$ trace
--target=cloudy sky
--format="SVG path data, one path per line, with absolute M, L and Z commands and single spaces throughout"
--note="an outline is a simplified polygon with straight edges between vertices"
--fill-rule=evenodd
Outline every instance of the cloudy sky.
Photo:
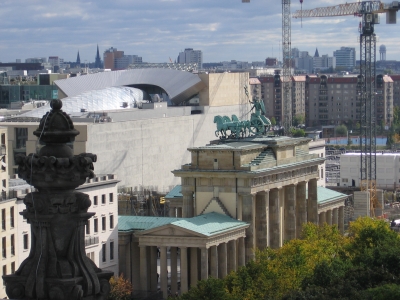
M 37 0 L 2 0 L 0 12 L 1 27 L 0 62 L 7 62 L 34 57 L 58 56 L 67 61 L 75 61 L 79 49 L 81 61 L 94 62 L 97 43 L 100 48 L 100 55 L 106 49 L 112 46 L 129 54 L 135 54 L 143 57 L 144 62 L 168 62 L 170 56 L 173 61 L 184 48 L 192 48 L 203 51 L 203 62 L 217 62 L 231 60 L 250 61 L 260 61 L 269 56 L 281 58 L 281 0 L 251 0 L 251 3 L 243 3 L 239 0 L 53 0 L 49 1 Z M 292 46 L 314 54 L 316 46 L 321 54 L 328 54 L 332 56 L 333 51 L 343 46 L 356 48 L 358 57 L 359 47 L 357 42 L 359 18 L 348 16 L 344 17 L 304 19 L 302 28 L 300 20 L 292 19 Z M 399 37 L 400 25 L 385 25 L 385 16 L 381 15 L 381 24 L 376 26 L 376 32 L 379 38 L 377 45 L 385 44 L 387 48 L 387 59 L 399 59 L 400 43 Z M 345 0 L 304 0 L 303 8 L 308 9 L 345 3 Z M 300 0 L 292 0 L 292 12 L 300 8 Z

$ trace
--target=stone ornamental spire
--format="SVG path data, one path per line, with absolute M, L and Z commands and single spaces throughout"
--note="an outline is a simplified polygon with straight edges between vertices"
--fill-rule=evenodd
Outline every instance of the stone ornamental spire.
M 109 280 L 114 273 L 100 270 L 85 254 L 85 226 L 87 222 L 95 213 L 88 212 L 91 202 L 88 195 L 74 190 L 79 186 L 83 184 L 87 178 L 94 178 L 93 165 L 96 160 L 96 155 L 88 153 L 74 155 L 70 146 L 79 132 L 74 129 L 73 123 L 68 115 L 61 110 L 62 106 L 61 100 L 52 100 L 51 105 L 52 110 L 46 113 L 41 120 L 39 127 L 34 133 L 39 139 L 41 148 L 35 154 L 21 155 L 16 158 L 18 166 L 18 175 L 36 188 L 35 192 L 27 194 L 23 201 L 27 208 L 21 213 L 31 226 L 31 250 L 28 258 L 22 262 L 15 274 L 2 276 L 6 286 L 6 293 L 10 299 L 48 299 L 53 300 L 106 299 L 110 289 Z

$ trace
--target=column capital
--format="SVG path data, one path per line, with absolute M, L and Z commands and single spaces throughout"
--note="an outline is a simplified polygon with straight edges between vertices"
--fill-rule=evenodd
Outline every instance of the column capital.
M 267 190 L 261 191 L 257 194 L 259 194 L 264 195 L 270 192 L 270 189 L 265 189 Z

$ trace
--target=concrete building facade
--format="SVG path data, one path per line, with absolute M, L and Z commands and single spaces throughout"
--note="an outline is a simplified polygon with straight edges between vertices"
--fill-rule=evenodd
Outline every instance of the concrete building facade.
M 400 184 L 400 153 L 378 153 L 376 155 L 376 187 L 379 189 L 396 189 Z M 360 170 L 361 166 L 360 153 L 348 153 L 340 155 L 340 186 L 349 186 L 360 187 Z
M 193 48 L 187 48 L 182 52 L 180 52 L 177 59 L 177 63 L 182 64 L 186 64 L 197 63 L 199 69 L 203 68 L 202 67 L 203 61 L 203 55 L 201 50 L 193 50 Z
M 348 69 L 352 69 L 355 67 L 356 63 L 356 52 L 355 48 L 349 47 L 341 47 L 340 49 L 333 52 L 333 55 L 336 59 L 336 66 L 338 67 L 342 67 Z

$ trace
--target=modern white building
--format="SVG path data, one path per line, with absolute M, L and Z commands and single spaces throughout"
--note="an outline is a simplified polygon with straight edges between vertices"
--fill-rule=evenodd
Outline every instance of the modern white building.
M 376 184 L 378 189 L 393 189 L 400 185 L 400 153 L 376 153 Z M 360 153 L 348 153 L 340 155 L 340 186 L 351 186 L 360 187 L 360 170 L 361 166 Z

